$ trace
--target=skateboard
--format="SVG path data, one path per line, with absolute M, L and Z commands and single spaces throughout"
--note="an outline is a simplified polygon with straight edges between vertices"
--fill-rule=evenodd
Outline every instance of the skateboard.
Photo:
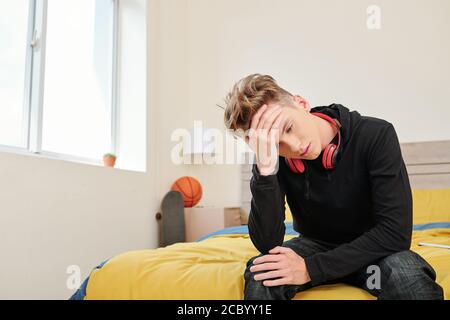
M 159 238 L 160 246 L 164 247 L 179 242 L 185 242 L 186 237 L 185 230 L 184 202 L 181 193 L 177 191 L 169 191 L 163 198 L 161 206 L 161 213 L 158 213 L 156 217 L 159 222 L 159 232 L 160 236 Z

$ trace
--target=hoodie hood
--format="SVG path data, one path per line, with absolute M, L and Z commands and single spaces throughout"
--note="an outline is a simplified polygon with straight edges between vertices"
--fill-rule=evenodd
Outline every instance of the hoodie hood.
M 338 159 L 347 145 L 352 135 L 359 123 L 361 119 L 361 115 L 356 111 L 351 111 L 343 105 L 339 104 L 332 104 L 328 106 L 318 106 L 311 109 L 311 113 L 313 112 L 317 112 L 325 114 L 332 118 L 337 119 L 342 126 L 340 130 L 341 134 L 341 144 L 338 156 L 337 155 Z
M 340 134 L 341 132 L 341 144 L 337 152 L 336 159 L 337 167 L 342 155 L 353 133 L 361 120 L 361 115 L 356 111 L 349 112 L 351 111 L 342 105 L 338 104 L 332 104 L 328 106 L 320 106 L 312 108 L 310 112 L 316 112 L 325 114 L 332 118 L 337 119 L 341 125 Z M 314 160 L 303 161 L 306 169 L 305 171 L 304 180 L 305 199 L 309 200 L 311 191 L 310 184 L 310 173 L 308 167 L 315 167 L 326 176 L 328 181 L 331 181 L 331 175 L 329 170 L 323 170 L 322 159 L 324 150 L 323 149 L 318 158 Z

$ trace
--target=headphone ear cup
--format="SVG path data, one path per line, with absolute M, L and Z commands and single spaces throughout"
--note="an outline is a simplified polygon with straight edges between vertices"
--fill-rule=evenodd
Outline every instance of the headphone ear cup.
M 337 146 L 333 153 L 332 160 L 332 166 L 334 170 L 336 167 L 337 162 L 338 148 Z
M 302 160 L 300 159 L 291 159 L 285 158 L 286 162 L 288 165 L 291 171 L 298 174 L 306 172 L 305 171 L 305 166 Z
M 325 149 L 322 158 L 322 163 L 324 168 L 328 170 L 334 169 L 335 158 L 336 154 L 335 152 L 337 148 L 338 147 L 334 144 L 329 144 Z

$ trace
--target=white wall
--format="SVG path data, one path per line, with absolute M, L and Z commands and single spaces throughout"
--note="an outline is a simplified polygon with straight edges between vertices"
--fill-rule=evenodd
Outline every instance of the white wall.
M 158 157 L 156 183 L 158 187 L 158 198 L 161 199 L 170 188 L 173 182 L 178 178 L 189 173 L 189 168 L 185 166 L 178 166 L 173 164 L 170 157 L 172 147 L 176 144 L 171 142 L 171 134 L 176 128 L 189 128 L 189 116 L 187 76 L 187 46 L 186 39 L 187 31 L 186 0 L 154 0 L 149 2 L 151 14 L 149 20 L 150 65 L 149 76 L 151 90 L 149 91 L 150 107 L 154 109 L 154 118 L 155 122 L 152 130 L 155 134 L 155 149 Z
M 216 106 L 237 80 L 251 73 L 264 73 L 273 75 L 283 87 L 308 99 L 312 106 L 340 103 L 363 114 L 383 118 L 394 124 L 401 142 L 440 140 L 450 139 L 450 108 L 448 97 L 450 82 L 450 23 L 448 17 L 450 2 L 446 0 L 381 0 L 377 1 L 361 0 L 334 1 L 330 0 L 188 0 L 188 71 L 189 103 L 191 121 L 202 119 L 210 127 L 223 127 L 222 113 Z M 238 169 L 235 165 L 193 167 L 192 172 L 202 179 L 206 193 L 201 205 L 239 205 Z M 368 30 L 366 26 L 367 15 L 366 8 L 373 3 L 381 7 L 381 30 Z
M 157 203 L 154 191 L 153 168 L 147 174 L 79 164 L 63 161 L 9 154 L 0 154 L 0 201 L 1 205 L 0 224 L 0 250 L 1 254 L 0 281 L 0 299 L 64 299 L 70 297 L 71 291 L 66 288 L 66 268 L 70 265 L 78 265 L 81 269 L 83 277 L 98 263 L 114 255 L 127 250 L 148 248 L 156 245 L 154 237 L 156 231 L 152 222 Z
M 450 139 L 450 129 L 446 121 L 450 118 L 448 95 L 450 84 L 450 23 L 448 17 L 450 2 L 445 0 L 407 0 L 389 1 L 349 0 L 343 1 L 321 0 L 245 0 L 189 0 L 189 81 L 190 103 L 193 118 L 201 118 L 205 112 L 209 120 L 220 126 L 221 120 L 213 106 L 237 79 L 254 72 L 272 74 L 285 87 L 295 93 L 303 95 L 314 105 L 341 103 L 364 114 L 385 118 L 395 124 L 402 142 Z M 382 18 L 381 30 L 368 30 L 366 26 L 366 8 L 375 3 L 381 8 Z

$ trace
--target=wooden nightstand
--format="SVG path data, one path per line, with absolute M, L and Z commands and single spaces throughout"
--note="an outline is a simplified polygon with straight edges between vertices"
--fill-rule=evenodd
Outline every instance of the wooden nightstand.
M 228 227 L 239 226 L 242 224 L 241 214 L 241 210 L 239 207 L 227 208 L 199 207 L 194 207 L 192 208 L 185 208 L 186 242 L 193 242 L 208 234 Z

